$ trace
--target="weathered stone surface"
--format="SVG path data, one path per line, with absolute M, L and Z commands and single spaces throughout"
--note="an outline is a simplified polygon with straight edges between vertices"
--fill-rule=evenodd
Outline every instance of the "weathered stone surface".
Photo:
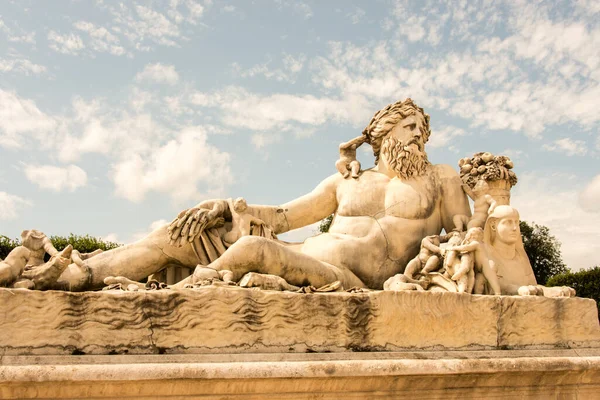
M 494 296 L 476 296 L 455 293 L 389 292 L 306 294 L 208 286 L 198 290 L 166 290 L 142 292 L 126 292 L 114 291 L 73 293 L 53 291 L 44 292 L 15 289 L 0 289 L 0 344 L 2 355 L 44 354 L 175 353 L 225 353 L 332 351 L 393 351 L 401 349 L 462 349 L 600 347 L 600 330 L 594 301 L 590 299 Z
M 544 399 L 551 398 L 572 399 L 595 399 L 600 391 L 600 359 L 598 351 L 579 356 L 574 350 L 555 350 L 551 351 L 524 351 L 381 353 L 203 355 L 97 356 L 73 356 L 3 357 L 0 361 L 0 398 L 179 398 L 190 396 L 212 399 L 262 399 L 270 396 L 279 399 L 314 398 L 324 399 L 357 398 L 426 398 L 430 399 L 499 398 Z

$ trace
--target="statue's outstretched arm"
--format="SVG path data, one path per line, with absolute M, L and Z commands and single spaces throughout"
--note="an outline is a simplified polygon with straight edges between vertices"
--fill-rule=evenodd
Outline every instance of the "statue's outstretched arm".
M 248 212 L 262 220 L 269 226 L 273 227 L 274 233 L 278 234 L 306 226 L 321 220 L 335 212 L 337 209 L 337 204 L 336 189 L 339 182 L 344 180 L 340 174 L 335 174 L 322 181 L 314 190 L 307 194 L 278 207 L 269 206 L 251 205 L 248 208 Z

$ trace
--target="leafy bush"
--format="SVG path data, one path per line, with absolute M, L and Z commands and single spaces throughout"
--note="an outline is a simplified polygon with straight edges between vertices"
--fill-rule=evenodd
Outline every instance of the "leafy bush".
M 20 245 L 20 240 L 18 239 L 11 239 L 5 236 L 0 235 L 0 260 L 1 260 L 5 259 L 8 254 L 16 247 Z
M 589 269 L 576 272 L 568 272 L 551 277 L 546 284 L 548 286 L 568 286 L 573 288 L 577 291 L 577 296 L 589 298 L 596 300 L 598 306 L 600 299 L 600 266 L 596 266 Z
M 71 233 L 68 237 L 56 236 L 50 236 L 50 239 L 56 249 L 60 251 L 70 244 L 76 249 L 82 253 L 88 253 L 101 248 L 104 251 L 119 247 L 122 245 L 117 243 L 104 241 L 102 239 L 87 235 L 75 235 Z
M 327 217 L 321 221 L 319 226 L 319 230 L 321 233 L 325 233 L 328 232 L 333 219 L 334 214 L 331 214 L 331 215 Z
M 70 244 L 82 253 L 88 253 L 98 249 L 109 250 L 121 246 L 121 244 L 104 241 L 99 238 L 93 237 L 89 235 L 77 235 L 71 234 L 67 237 L 59 236 L 50 236 L 50 239 L 56 249 L 60 251 Z M 21 244 L 20 239 L 15 239 L 13 240 L 5 236 L 0 236 L 0 259 L 4 259 L 10 251 Z M 50 257 L 46 254 L 47 259 Z

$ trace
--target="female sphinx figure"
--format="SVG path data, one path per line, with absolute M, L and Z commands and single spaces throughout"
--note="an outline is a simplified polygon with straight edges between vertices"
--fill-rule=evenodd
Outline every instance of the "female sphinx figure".
M 507 205 L 502 205 L 496 207 L 487 218 L 484 231 L 484 240 L 489 258 L 496 271 L 503 295 L 542 295 L 548 297 L 572 297 L 576 295 L 574 289 L 567 287 L 545 287 L 537 284 L 534 273 L 523 245 L 519 225 L 519 215 L 517 210 Z

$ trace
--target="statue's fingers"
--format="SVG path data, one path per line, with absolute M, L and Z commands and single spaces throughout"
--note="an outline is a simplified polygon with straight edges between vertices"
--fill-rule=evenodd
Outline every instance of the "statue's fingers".
M 172 231 L 171 238 L 171 239 L 175 240 L 178 236 L 179 237 L 183 228 L 182 226 L 176 228 Z
M 193 236 L 195 232 L 196 228 L 198 225 L 198 220 L 195 219 L 190 226 L 189 232 L 189 236 Z
M 192 212 L 196 211 L 192 209 L 188 209 L 181 219 L 180 218 L 177 224 L 177 226 L 178 228 L 184 224 L 192 213 Z
M 177 226 L 179 221 L 179 219 L 177 218 L 170 224 L 168 228 L 167 227 L 168 232 L 172 232 Z
M 190 228 L 191 225 L 188 220 L 184 226 L 181 232 L 181 237 L 187 238 Z

